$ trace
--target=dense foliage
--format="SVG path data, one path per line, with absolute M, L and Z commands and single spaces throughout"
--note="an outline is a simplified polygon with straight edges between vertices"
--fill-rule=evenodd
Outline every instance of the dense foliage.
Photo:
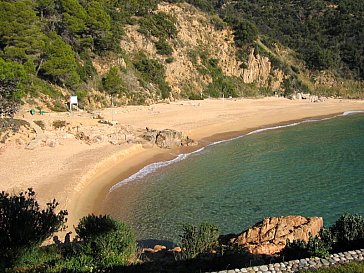
M 293 242 L 288 241 L 286 246 L 281 253 L 286 261 L 290 260 L 299 259 L 310 257 L 316 257 L 325 258 L 329 256 L 329 252 L 331 249 L 330 245 L 321 240 L 317 237 L 310 237 L 308 242 L 302 241 L 303 240 L 291 241 Z
M 350 214 L 344 214 L 337 220 L 333 226 L 331 226 L 329 230 L 331 234 L 332 239 L 335 249 L 340 251 L 360 247 L 360 248 L 364 247 L 364 220 L 363 216 L 358 214 L 354 215 Z
M 59 204 L 54 200 L 48 203 L 43 210 L 35 198 L 35 193 L 32 189 L 28 189 L 28 191 L 22 192 L 17 195 L 10 195 L 4 192 L 0 192 L 0 267 L 12 265 L 21 256 L 23 252 L 35 247 L 39 247 L 42 242 L 62 227 L 66 219 L 67 212 L 63 210 L 57 213 L 55 211 Z
M 201 254 L 206 253 L 210 251 L 218 245 L 219 232 L 218 228 L 214 225 L 207 223 L 203 223 L 198 226 L 190 225 L 185 225 L 183 228 L 183 232 L 180 236 L 181 240 L 179 244 L 182 250 L 179 257 L 181 259 L 191 259 L 196 257 Z
M 176 43 L 177 31 L 176 20 L 170 15 L 163 12 L 154 12 L 160 0 L 104 0 L 100 1 L 68 0 L 24 0 L 14 1 L 2 0 L 0 6 L 0 95 L 4 104 L 0 106 L 2 113 L 12 114 L 16 109 L 16 104 L 26 93 L 36 96 L 42 93 L 56 99 L 63 94 L 53 86 L 64 87 L 83 98 L 92 89 L 103 90 L 110 94 L 127 94 L 123 80 L 116 80 L 116 76 L 122 79 L 122 74 L 112 67 L 107 75 L 99 76 L 93 64 L 94 57 L 111 55 L 128 59 L 127 55 L 120 46 L 120 40 L 124 33 L 126 24 L 139 24 L 138 31 L 152 38 L 159 55 L 166 56 L 166 63 L 173 62 L 172 54 Z M 287 96 L 296 89 L 303 91 L 308 88 L 297 78 L 298 70 L 282 62 L 268 51 L 261 48 L 257 43 L 261 40 L 272 49 L 277 42 L 293 49 L 298 53 L 296 57 L 302 59 L 308 68 L 315 70 L 329 69 L 337 76 L 347 79 L 364 79 L 364 5 L 362 0 L 331 1 L 319 0 L 300 1 L 284 0 L 274 1 L 262 0 L 254 1 L 240 0 L 236 1 L 216 0 L 169 0 L 169 2 L 187 2 L 210 14 L 210 21 L 215 28 L 221 31 L 228 23 L 234 31 L 238 58 L 246 61 L 250 48 L 255 47 L 256 51 L 269 57 L 275 67 L 281 68 L 289 76 L 284 83 L 283 87 Z M 263 94 L 233 78 L 224 76 L 214 63 L 209 64 L 205 61 L 204 65 L 209 71 L 212 81 L 205 91 L 209 96 L 230 96 Z M 135 67 L 140 73 L 140 80 L 144 89 L 150 83 L 155 86 L 160 97 L 165 98 L 169 96 L 170 88 L 164 79 L 163 68 L 153 60 L 149 61 L 136 60 Z M 318 90 L 324 94 L 342 95 L 339 90 Z M 153 74 L 156 70 L 162 74 L 157 80 Z M 5 71 L 15 71 L 11 76 Z
M 229 243 L 230 235 L 220 236 L 217 226 L 207 223 L 203 223 L 197 226 L 193 225 L 185 225 L 178 244 L 181 248 L 181 252 L 175 254 L 173 262 L 157 261 L 151 264 L 149 263 L 130 265 L 137 257 L 136 240 L 130 227 L 105 215 L 89 215 L 81 219 L 75 228 L 77 237 L 72 241 L 66 236 L 64 243 L 60 241 L 56 235 L 54 239 L 55 245 L 40 246 L 42 242 L 60 228 L 65 222 L 66 211 L 60 211 L 57 215 L 54 211 L 58 205 L 53 199 L 42 211 L 36 199 L 34 191 L 30 190 L 13 196 L 3 192 L 0 195 L 0 269 L 9 272 L 153 272 L 160 272 L 162 268 L 166 272 L 194 272 L 211 270 L 212 268 L 220 270 L 227 267 L 251 266 L 253 262 L 259 264 L 271 261 L 272 256 L 265 260 L 258 259 L 239 246 Z M 318 237 L 310 237 L 309 242 L 299 241 L 289 242 L 278 259 L 290 260 L 314 256 L 325 257 L 333 251 L 340 251 L 364 248 L 364 221 L 361 215 L 344 214 L 328 229 L 322 229 Z M 359 264 L 352 266 L 360 271 L 363 266 Z
M 156 60 L 147 58 L 145 56 L 141 56 L 141 58 L 135 61 L 134 64 L 135 68 L 139 71 L 143 80 L 150 83 L 154 84 L 158 86 L 160 91 L 160 96 L 163 98 L 168 98 L 170 91 L 171 93 L 171 89 L 170 87 L 165 80 L 165 67 L 160 63 Z
M 20 100 L 23 94 L 24 83 L 26 82 L 26 73 L 23 67 L 19 64 L 15 62 L 10 61 L 6 61 L 0 58 L 0 116 L 4 115 L 7 116 L 7 115 L 12 117 L 18 109 Z
M 79 255 L 85 259 L 90 260 L 90 263 L 95 267 L 100 267 L 102 268 L 114 266 L 126 265 L 132 256 L 135 255 L 136 249 L 136 243 L 134 235 L 129 226 L 125 225 L 125 224 L 112 219 L 108 216 L 101 216 L 89 215 L 81 219 L 76 229 L 77 236 L 81 241 L 82 250 Z
M 314 69 L 331 69 L 338 72 L 345 78 L 357 78 L 364 79 L 364 46 L 362 42 L 364 38 L 364 2 L 360 0 L 347 0 L 343 1 L 335 0 L 330 2 L 322 0 L 296 1 L 288 0 L 271 1 L 265 0 L 252 1 L 245 0 L 231 1 L 217 1 L 214 7 L 235 29 L 238 21 L 243 22 L 246 26 L 236 33 L 242 33 L 242 39 L 238 38 L 238 42 L 250 37 L 254 38 L 255 26 L 259 30 L 259 34 L 268 36 L 271 41 L 277 41 L 286 46 L 296 50 L 309 68 Z M 221 6 L 221 2 L 226 4 Z
M 176 31 L 174 24 L 166 14 L 151 14 L 158 1 L 154 0 L 134 1 L 136 0 L 120 1 L 107 0 L 99 1 L 65 0 L 30 0 L 8 1 L 0 1 L 0 71 L 1 89 L 11 90 L 10 98 L 22 98 L 27 92 L 36 95 L 40 92 L 53 97 L 57 92 L 51 84 L 67 88 L 76 94 L 82 94 L 92 86 L 102 85 L 101 78 L 97 78 L 95 69 L 92 63 L 92 57 L 110 52 L 117 55 L 123 54 L 120 45 L 120 40 L 123 34 L 125 25 L 134 23 L 134 15 L 141 16 L 141 26 L 150 18 L 155 26 L 151 34 L 156 35 L 155 31 L 159 31 L 158 36 L 163 37 L 172 37 Z M 120 89 L 120 83 L 114 80 L 109 81 L 107 76 L 104 90 L 110 93 L 118 93 Z M 20 71 L 23 73 L 16 75 L 3 75 L 2 66 L 7 67 L 12 66 L 14 71 Z M 159 46 L 163 54 L 169 54 L 166 50 L 170 50 L 162 40 Z M 116 91 L 111 91 L 110 84 L 115 83 L 115 87 Z M 19 85 L 26 82 L 27 85 Z M 111 70 L 111 75 L 115 72 Z

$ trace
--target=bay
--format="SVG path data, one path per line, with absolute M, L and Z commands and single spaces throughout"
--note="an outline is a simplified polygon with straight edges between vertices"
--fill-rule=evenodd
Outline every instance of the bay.
M 330 225 L 341 215 L 346 212 L 364 214 L 364 115 L 350 115 L 317 122 L 306 122 L 295 126 L 265 131 L 207 147 L 200 152 L 192 154 L 186 159 L 170 165 L 141 179 L 134 180 L 112 191 L 106 201 L 105 210 L 116 218 L 131 224 L 139 240 L 154 239 L 176 242 L 184 224 L 198 224 L 204 221 L 218 225 L 222 234 L 240 232 L 266 217 L 292 215 L 323 216 L 325 225 Z

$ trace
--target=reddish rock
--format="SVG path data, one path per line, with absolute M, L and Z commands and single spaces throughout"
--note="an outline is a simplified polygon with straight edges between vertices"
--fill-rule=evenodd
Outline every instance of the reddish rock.
M 154 251 L 157 252 L 164 250 L 166 250 L 166 246 L 159 245 L 155 245 L 154 247 Z
M 182 251 L 181 247 L 175 247 L 172 249 L 167 250 L 170 252 L 178 253 L 182 252 Z
M 246 248 L 251 254 L 264 254 L 271 255 L 281 251 L 285 246 L 287 240 L 293 241 L 294 240 L 301 240 L 308 241 L 310 234 L 315 237 L 323 226 L 323 219 L 320 217 L 310 217 L 308 218 L 300 216 L 287 216 L 285 217 L 279 217 L 265 218 L 263 221 L 258 223 L 251 228 L 243 232 L 230 240 L 233 244 L 237 244 Z

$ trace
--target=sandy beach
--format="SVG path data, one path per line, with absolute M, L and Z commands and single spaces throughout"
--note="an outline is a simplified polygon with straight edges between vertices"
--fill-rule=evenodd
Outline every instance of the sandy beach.
M 55 147 L 42 146 L 32 150 L 26 150 L 23 145 L 9 144 L 0 148 L 0 190 L 16 193 L 31 187 L 36 191 L 38 199 L 42 204 L 54 198 L 60 203 L 59 208 L 67 209 L 69 213 L 69 219 L 67 223 L 70 230 L 77 223 L 79 218 L 90 213 L 99 213 L 104 199 L 110 188 L 115 184 L 136 172 L 144 166 L 150 163 L 173 158 L 183 150 L 160 149 L 156 147 L 146 148 L 139 144 L 130 144 L 114 145 L 109 143 L 93 144 L 88 144 L 74 138 L 65 139 Z M 199 147 L 205 145 L 214 140 L 229 138 L 257 128 L 266 127 L 270 125 L 315 117 L 335 115 L 348 111 L 364 110 L 364 101 L 329 99 L 323 102 L 313 103 L 304 100 L 294 101 L 282 98 L 265 98 L 261 99 L 236 99 L 192 101 L 179 101 L 148 106 L 129 106 L 95 111 L 107 119 L 112 120 L 129 127 L 133 130 L 148 128 L 159 129 L 172 129 L 180 131 L 199 142 Z M 72 122 L 77 121 L 91 126 L 96 122 L 87 112 L 61 113 L 50 113 L 43 116 L 31 116 L 25 109 L 17 114 L 17 118 L 29 120 L 49 119 L 51 120 L 60 119 Z

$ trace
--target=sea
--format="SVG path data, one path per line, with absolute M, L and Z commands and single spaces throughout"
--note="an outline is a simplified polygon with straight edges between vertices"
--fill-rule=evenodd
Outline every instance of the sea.
M 212 143 L 193 153 L 179 155 L 173 160 L 151 164 L 129 178 L 119 182 L 111 188 L 105 204 L 105 210 L 112 216 L 131 225 L 140 241 L 154 240 L 173 243 L 177 242 L 185 224 L 197 225 L 203 222 L 213 223 L 219 227 L 221 234 L 238 233 L 252 226 L 266 217 L 296 215 L 323 217 L 325 226 L 330 226 L 344 213 L 359 213 L 364 215 L 364 111 L 352 111 L 334 117 L 319 119 L 310 119 L 285 125 L 273 126 L 256 130 L 232 139 Z

